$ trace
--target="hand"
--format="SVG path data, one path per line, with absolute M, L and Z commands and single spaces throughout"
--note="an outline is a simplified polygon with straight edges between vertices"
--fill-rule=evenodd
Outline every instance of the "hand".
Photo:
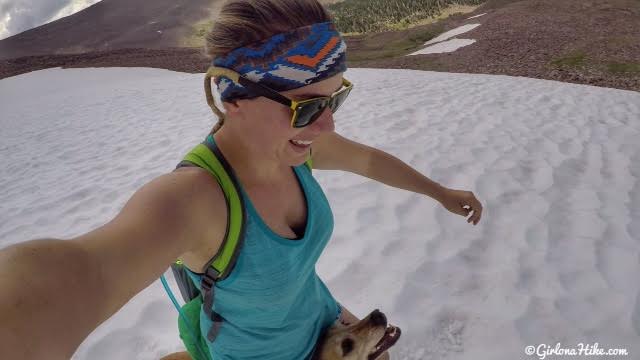
M 466 217 L 473 211 L 473 215 L 467 219 L 467 222 L 477 225 L 481 217 L 482 210 L 482 206 L 471 191 L 455 190 L 454 189 L 444 188 L 439 199 L 440 203 L 449 211 Z

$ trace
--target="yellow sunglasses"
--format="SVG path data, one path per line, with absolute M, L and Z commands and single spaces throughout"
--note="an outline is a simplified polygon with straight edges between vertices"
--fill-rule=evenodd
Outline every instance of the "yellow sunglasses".
M 292 111 L 291 126 L 297 128 L 308 126 L 318 119 L 327 106 L 335 113 L 345 100 L 353 87 L 353 84 L 344 78 L 342 80 L 342 88 L 337 91 L 330 96 L 322 97 L 318 97 L 297 101 L 286 97 L 274 90 L 261 84 L 256 83 L 240 74 L 230 69 L 212 66 L 208 70 L 205 77 L 205 92 L 209 106 L 213 108 L 214 104 L 211 87 L 211 77 L 224 76 L 260 95 L 289 107 Z

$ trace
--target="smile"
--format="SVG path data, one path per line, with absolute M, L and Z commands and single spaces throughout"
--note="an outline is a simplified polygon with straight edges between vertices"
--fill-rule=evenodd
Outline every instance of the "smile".
M 313 141 L 294 140 L 290 140 L 290 142 L 296 145 L 301 146 L 307 146 L 311 145 Z

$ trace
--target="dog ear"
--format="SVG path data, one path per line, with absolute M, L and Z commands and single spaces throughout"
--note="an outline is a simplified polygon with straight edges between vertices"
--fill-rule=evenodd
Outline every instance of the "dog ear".
M 342 352 L 343 352 L 342 355 L 344 357 L 350 353 L 352 350 L 353 352 L 354 344 L 354 343 L 352 339 L 350 338 L 346 338 L 342 340 L 341 344 Z

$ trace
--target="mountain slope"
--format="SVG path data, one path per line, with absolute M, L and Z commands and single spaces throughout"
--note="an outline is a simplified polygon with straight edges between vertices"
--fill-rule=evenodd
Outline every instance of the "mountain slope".
M 209 29 L 225 0 L 103 0 L 74 14 L 23 32 L 0 41 L 0 60 L 26 56 L 71 54 L 132 48 L 155 49 L 185 47 L 202 47 L 204 34 Z M 334 3 L 341 0 L 319 0 L 324 4 Z
M 187 38 L 193 30 L 195 24 L 212 18 L 223 2 L 222 0 L 155 0 L 151 1 L 129 0 L 104 0 L 74 14 L 26 31 L 0 41 L 0 60 L 30 55 L 63 54 L 105 50 L 111 50 L 132 47 L 156 48 L 177 47 L 183 45 L 183 39 Z

